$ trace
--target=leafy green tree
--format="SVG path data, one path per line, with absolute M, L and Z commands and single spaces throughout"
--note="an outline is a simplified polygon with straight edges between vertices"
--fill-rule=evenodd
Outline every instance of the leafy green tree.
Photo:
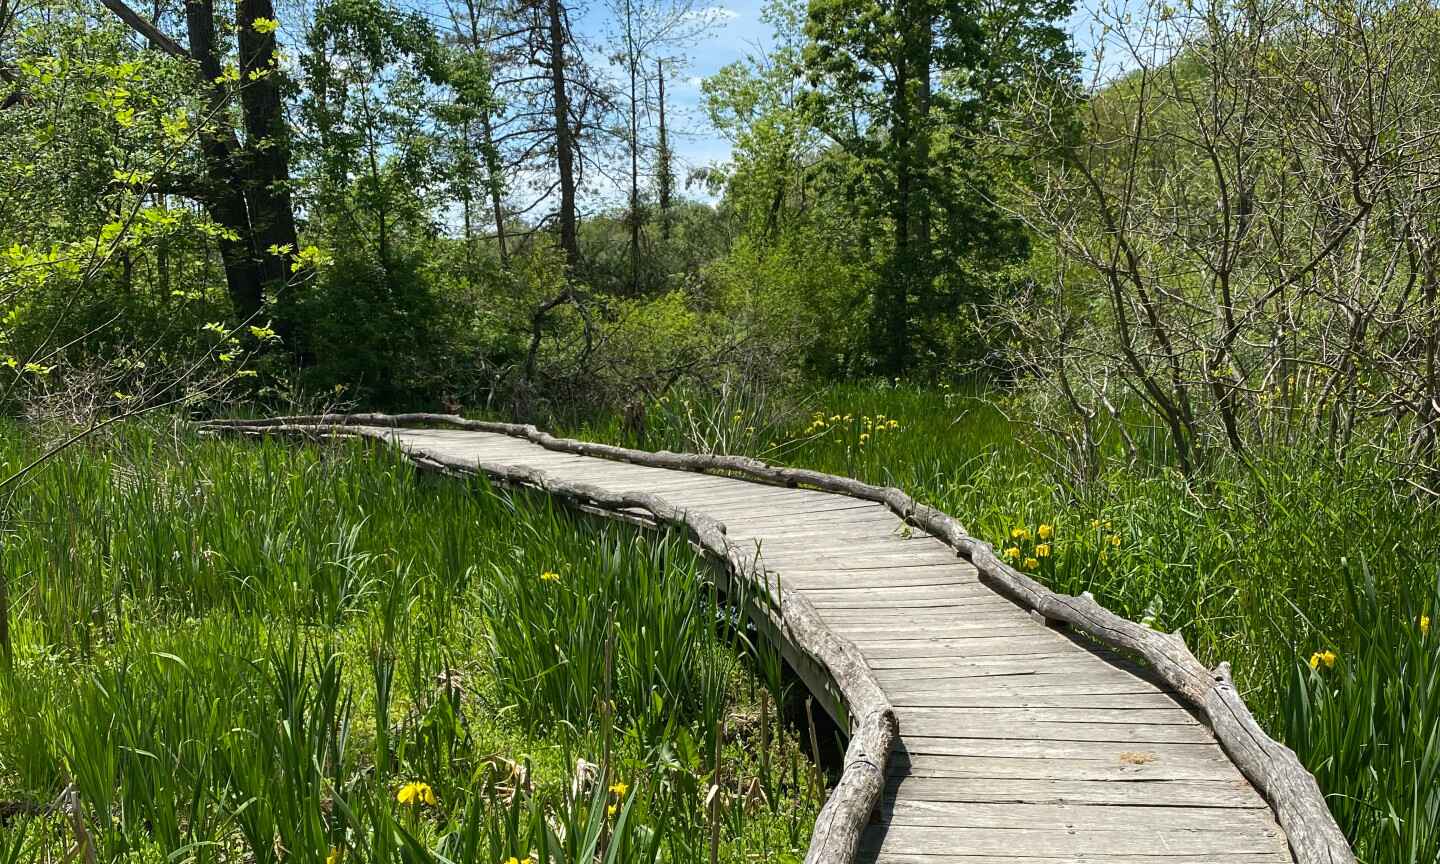
M 958 298 L 937 293 L 937 275 L 952 270 L 968 250 L 995 246 L 1001 217 L 988 203 L 986 169 L 977 159 L 974 137 L 1010 95 L 1017 76 L 1052 75 L 1073 63 L 1066 37 L 1056 24 L 1071 8 L 1065 0 L 929 0 L 811 0 L 806 32 L 809 37 L 805 58 L 820 126 L 827 136 L 859 163 L 848 177 L 867 216 L 888 221 L 892 246 L 873 301 L 872 348 L 885 374 L 903 374 L 915 360 L 915 317 L 938 312 Z

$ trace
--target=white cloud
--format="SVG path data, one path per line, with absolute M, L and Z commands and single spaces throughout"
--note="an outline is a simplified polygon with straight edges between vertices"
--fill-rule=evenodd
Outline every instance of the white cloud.
M 719 6 L 711 6 L 689 11 L 685 17 L 712 25 L 722 24 L 738 17 L 738 13 L 730 9 Z

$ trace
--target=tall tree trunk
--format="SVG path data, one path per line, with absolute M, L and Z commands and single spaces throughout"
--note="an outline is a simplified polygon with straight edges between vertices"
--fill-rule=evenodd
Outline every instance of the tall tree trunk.
M 503 199 L 503 173 L 498 149 L 494 140 L 492 105 L 486 103 L 480 113 L 482 139 L 481 150 L 486 172 L 486 184 L 493 213 L 498 254 L 502 268 L 508 266 L 508 246 Z M 478 0 L 466 0 L 469 29 L 470 51 L 479 52 L 486 50 L 486 41 L 482 37 L 480 27 L 480 10 Z
M 932 287 L 931 184 L 930 162 L 932 125 L 929 117 L 932 93 L 932 65 L 934 49 L 934 18 L 928 3 L 921 3 L 919 16 L 914 28 L 915 62 L 912 72 L 914 83 L 913 99 L 910 103 L 913 156 L 907 161 L 912 173 L 911 238 L 915 280 L 912 293 L 920 303 L 928 302 Z
M 912 247 L 912 205 L 914 173 L 911 163 L 913 130 L 907 95 L 911 86 L 908 62 L 903 58 L 896 65 L 896 86 L 892 109 L 893 127 L 891 131 L 895 158 L 895 191 L 891 212 L 894 246 L 890 272 L 878 287 L 874 314 L 879 317 L 873 338 L 878 342 L 875 349 L 886 375 L 899 376 L 905 371 L 909 357 L 909 297 L 915 274 L 914 251 Z
M 504 207 L 502 195 L 503 178 L 498 151 L 494 142 L 491 112 L 487 106 L 482 115 L 482 142 L 486 164 L 487 182 L 493 213 L 500 264 L 503 268 L 508 265 L 508 254 Z
M 223 125 L 227 99 L 223 89 L 213 84 L 223 73 L 216 45 L 213 0 L 191 0 L 185 6 L 189 53 L 195 62 L 207 96 L 206 111 L 198 138 L 205 171 L 205 184 L 198 196 L 211 219 L 227 231 L 217 240 L 229 294 L 236 316 L 243 321 L 258 318 L 264 307 L 263 276 L 254 246 L 248 206 L 232 161 L 239 147 L 233 132 Z
M 671 227 L 670 212 L 674 183 L 672 156 L 669 145 L 666 122 L 665 80 L 663 68 L 663 60 L 657 60 L 658 99 L 659 103 L 657 161 L 657 193 L 661 224 L 661 237 L 668 242 L 671 235 Z
M 639 295 L 640 249 L 640 217 L 638 146 L 638 109 L 639 105 L 637 85 L 639 59 L 633 36 L 633 0 L 626 0 L 626 41 L 629 81 L 629 136 L 630 174 L 629 225 L 631 294 Z
M 278 298 L 280 311 L 289 305 L 285 289 L 291 277 L 290 256 L 298 251 L 298 239 L 290 188 L 289 161 L 289 131 L 284 117 L 274 28 L 254 26 L 258 19 L 275 20 L 273 0 L 238 0 L 237 22 L 242 111 L 246 140 L 243 163 L 244 184 L 264 287 Z M 281 311 L 274 328 L 292 351 L 299 352 L 294 325 Z
M 553 91 L 553 104 L 555 119 L 556 160 L 560 187 L 559 234 L 560 244 L 566 260 L 567 267 L 573 271 L 579 264 L 578 238 L 576 224 L 576 192 L 574 176 L 574 144 L 569 116 L 569 103 L 567 87 L 565 54 L 566 38 L 563 9 L 560 0 L 548 0 L 549 57 Z

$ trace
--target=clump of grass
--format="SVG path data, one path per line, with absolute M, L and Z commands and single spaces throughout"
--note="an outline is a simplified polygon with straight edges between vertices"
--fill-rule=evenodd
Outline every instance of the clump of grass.
M 579 516 L 543 498 L 445 478 L 424 478 L 388 451 L 362 445 L 178 440 L 135 429 L 99 447 L 71 452 L 22 492 L 4 538 L 15 638 L 14 660 L 0 674 L 0 861 L 58 860 L 73 849 L 106 861 L 182 858 L 198 862 L 526 860 L 573 864 L 700 860 L 714 831 L 724 860 L 783 860 L 802 851 L 821 795 L 803 771 L 792 784 L 768 777 L 762 796 L 746 795 L 768 765 L 799 757 L 800 738 L 771 719 L 765 754 L 748 738 L 713 733 L 757 712 L 753 651 L 726 626 L 704 568 L 681 538 Z M 22 434 L 0 437 L 0 460 L 19 458 L 30 445 Z M 701 805 L 716 782 L 723 805 L 713 816 Z M 61 797 L 78 803 L 78 822 L 51 804 Z

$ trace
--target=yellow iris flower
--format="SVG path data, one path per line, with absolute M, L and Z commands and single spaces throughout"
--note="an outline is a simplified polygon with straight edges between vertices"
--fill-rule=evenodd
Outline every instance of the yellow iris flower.
M 411 805 L 423 804 L 434 807 L 438 802 L 432 788 L 428 784 L 421 782 L 411 782 L 403 786 L 396 795 L 396 799 L 400 804 Z

